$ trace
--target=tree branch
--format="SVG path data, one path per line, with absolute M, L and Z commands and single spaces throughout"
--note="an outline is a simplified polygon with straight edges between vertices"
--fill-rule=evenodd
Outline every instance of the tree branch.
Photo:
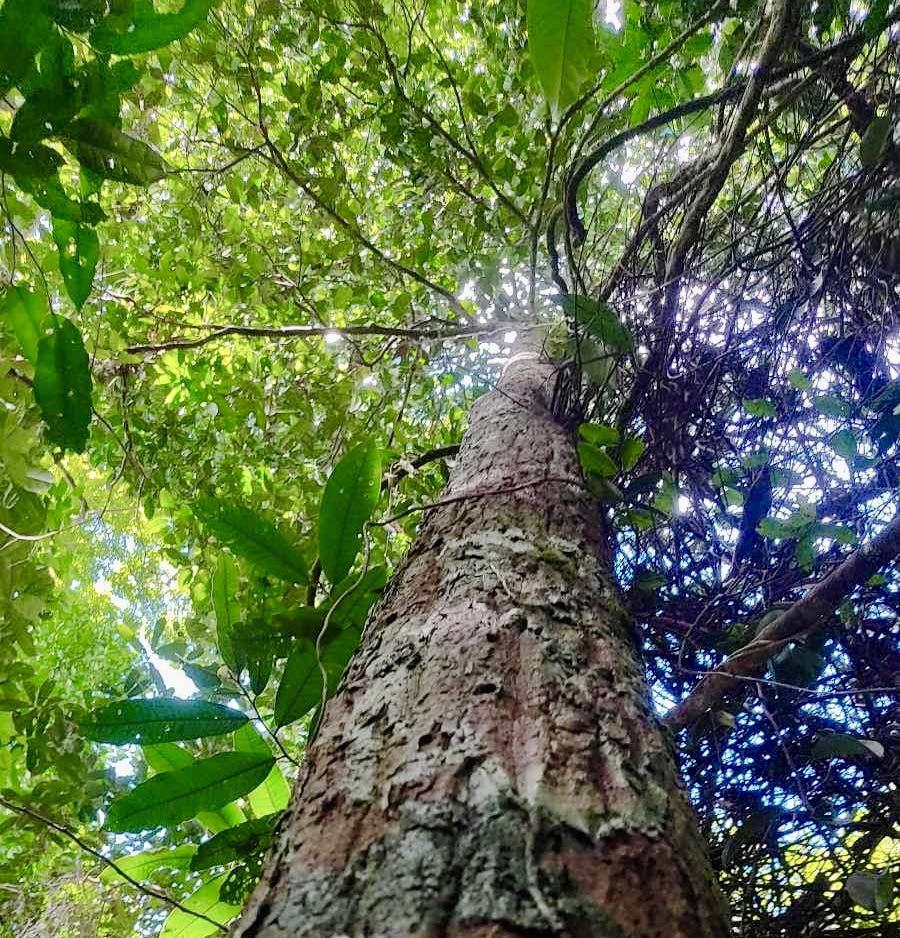
M 712 708 L 737 683 L 761 671 L 772 654 L 788 642 L 802 637 L 833 611 L 853 589 L 866 581 L 883 566 L 900 556 L 900 513 L 890 524 L 868 544 L 855 551 L 830 574 L 793 605 L 761 630 L 754 640 L 727 658 L 719 668 L 706 674 L 683 701 L 669 711 L 662 722 L 674 731 L 684 728 Z
M 174 349 L 191 349 L 198 348 L 232 335 L 280 339 L 311 338 L 333 334 L 346 337 L 363 336 L 397 337 L 415 340 L 441 340 L 455 338 L 468 338 L 493 334 L 509 330 L 512 326 L 511 322 L 505 322 L 501 325 L 494 324 L 478 328 L 468 326 L 435 328 L 391 327 L 375 325 L 354 325 L 342 327 L 297 325 L 278 327 L 244 326 L 233 324 L 212 329 L 207 335 L 191 339 L 179 337 L 156 344 L 140 344 L 127 347 L 126 352 L 133 355 L 151 354 Z
M 123 879 L 147 896 L 158 899 L 186 914 L 207 922 L 223 932 L 227 931 L 226 926 L 202 913 L 190 909 L 161 891 L 145 885 L 132 877 L 116 863 L 88 844 L 68 828 L 27 807 L 10 802 L 0 796 L 0 805 L 10 811 L 24 815 L 73 841 L 80 848 L 115 871 Z

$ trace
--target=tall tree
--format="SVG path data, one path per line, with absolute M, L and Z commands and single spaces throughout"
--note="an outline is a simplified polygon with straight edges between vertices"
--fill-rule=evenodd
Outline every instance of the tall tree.
M 236 935 L 727 935 L 880 934 L 896 926 L 896 673 L 899 409 L 895 14 L 887 3 L 633 3 L 361 0 L 5 1 L 0 8 L 0 179 L 6 256 L 0 330 L 0 461 L 0 806 L 13 815 L 0 834 L 0 936 L 37 933 L 63 919 L 102 934 L 210 935 L 236 919 Z M 73 852 L 109 867 L 85 878 Z M 137 897 L 107 904 L 125 886 Z

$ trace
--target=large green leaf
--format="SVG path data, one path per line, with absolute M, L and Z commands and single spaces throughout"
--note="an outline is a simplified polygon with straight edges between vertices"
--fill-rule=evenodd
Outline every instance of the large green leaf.
M 249 721 L 240 711 L 218 704 L 200 700 L 182 700 L 174 698 L 126 700 L 112 703 L 93 713 L 88 721 L 82 723 L 82 730 L 88 738 L 106 743 L 121 744 L 132 743 L 153 744 L 220 735 L 234 731 Z
M 559 301 L 565 311 L 576 320 L 577 325 L 611 351 L 623 354 L 631 350 L 633 341 L 630 331 L 622 322 L 611 307 L 582 295 L 567 295 L 559 297 Z
M 0 95 L 4 95 L 12 87 L 18 85 L 31 69 L 34 56 L 52 35 L 53 23 L 35 0 L 5 0 L 0 11 Z
M 590 63 L 595 50 L 592 18 L 593 4 L 588 0 L 527 0 L 527 23 L 528 47 L 534 68 L 555 121 L 576 100 L 590 74 Z
M 158 774 L 113 801 L 110 807 L 106 825 L 109 830 L 119 832 L 134 832 L 176 824 L 193 817 L 200 811 L 218 809 L 255 788 L 266 778 L 275 763 L 273 757 L 255 753 L 224 752 L 206 759 L 194 761 L 189 767 Z
M 194 513 L 207 529 L 229 547 L 236 554 L 243 557 L 264 573 L 294 583 L 301 583 L 307 580 L 309 575 L 305 561 L 299 552 L 271 522 L 250 509 L 226 503 L 212 497 L 199 499 L 193 506 Z
M 98 51 L 120 55 L 131 55 L 160 48 L 185 36 L 205 19 L 217 0 L 185 0 L 180 10 L 169 13 L 158 14 L 149 0 L 135 0 L 132 16 L 111 17 L 98 25 L 91 33 L 91 43 Z
M 207 882 L 181 903 L 188 911 L 175 909 L 168 915 L 158 938 L 200 938 L 219 933 L 219 928 L 212 921 L 224 926 L 240 911 L 240 906 L 222 901 L 219 897 L 220 890 L 227 878 L 226 873 Z M 202 914 L 212 922 L 197 917 L 191 912 Z
M 116 865 L 125 873 L 137 880 L 143 880 L 159 869 L 188 870 L 190 866 L 197 849 L 194 845 L 185 844 L 172 848 L 145 851 L 127 856 L 115 858 Z M 116 869 L 108 867 L 99 875 L 102 882 L 109 883 L 125 881 Z
M 322 691 L 322 678 L 313 640 L 301 639 L 294 646 L 287 660 L 276 694 L 274 709 L 275 726 L 284 726 L 300 718 L 320 703 Z
M 164 159 L 147 145 L 127 135 L 114 126 L 104 121 L 91 118 L 78 118 L 67 125 L 63 141 L 68 149 L 78 158 L 79 162 L 102 178 L 138 185 L 146 186 L 162 178 L 170 171 Z
M 92 228 L 63 219 L 55 218 L 53 222 L 53 234 L 59 253 L 59 266 L 69 297 L 79 311 L 90 293 L 99 256 L 99 241 L 96 231 Z
M 79 330 L 69 319 L 55 316 L 51 334 L 42 337 L 39 341 L 34 380 L 34 396 L 47 426 L 47 437 L 50 443 L 75 452 L 83 452 L 88 439 L 92 405 L 91 401 L 92 383 L 88 356 Z
M 49 311 L 46 298 L 22 287 L 9 287 L 0 306 L 0 318 L 9 323 L 19 342 L 23 354 L 33 365 L 37 362 L 39 342 L 45 333 Z
M 877 742 L 870 740 L 857 738 L 846 733 L 833 733 L 817 737 L 811 749 L 811 758 L 815 760 L 827 760 L 835 758 L 862 758 L 883 755 L 884 751 Z
M 53 175 L 46 178 L 19 174 L 16 178 L 16 182 L 20 188 L 29 193 L 40 206 L 49 210 L 55 219 L 61 219 L 93 225 L 103 220 L 106 216 L 102 209 L 97 203 L 89 201 L 80 202 L 70 198 L 57 176 Z
M 246 796 L 248 803 L 256 816 L 261 817 L 282 811 L 287 807 L 290 797 L 291 789 L 277 763 L 263 782 Z M 234 733 L 234 747 L 236 751 L 270 754 L 269 744 L 261 738 L 252 724 L 249 723 Z
M 24 179 L 35 177 L 42 178 L 55 176 L 57 169 L 65 160 L 54 150 L 41 144 L 26 147 L 0 134 L 0 171 Z
M 222 553 L 218 558 L 216 570 L 212 578 L 212 597 L 217 629 L 217 643 L 223 661 L 234 670 L 239 670 L 234 645 L 234 631 L 240 620 L 240 608 L 235 598 L 238 586 L 238 579 L 236 565 L 230 554 Z
M 340 581 L 348 574 L 361 547 L 363 528 L 377 505 L 380 496 L 381 464 L 380 450 L 372 440 L 353 448 L 337 463 L 326 484 L 321 502 L 319 516 L 319 538 L 320 560 L 323 570 L 332 583 Z
M 274 713 L 276 726 L 284 726 L 302 717 L 320 703 L 322 694 L 322 676 L 313 640 L 300 639 L 295 645 L 287 660 L 276 695 Z M 333 694 L 359 642 L 361 632 L 351 626 L 341 631 L 321 647 L 321 664 L 328 678 L 327 695 Z
M 142 746 L 147 765 L 157 773 L 168 772 L 189 767 L 196 761 L 192 753 L 174 743 L 162 743 Z M 215 811 L 200 811 L 197 815 L 198 822 L 213 833 L 235 826 L 245 820 L 245 814 L 236 803 L 232 802 Z
M 273 830 L 280 815 L 276 813 L 248 821 L 220 833 L 201 844 L 194 855 L 190 866 L 193 871 L 201 871 L 228 864 L 245 856 L 263 851 L 271 844 Z

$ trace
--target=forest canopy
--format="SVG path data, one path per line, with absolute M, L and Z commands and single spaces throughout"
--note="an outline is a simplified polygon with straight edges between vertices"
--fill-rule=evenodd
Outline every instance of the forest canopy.
M 481 0 L 1 0 L 0 38 L 0 938 L 223 935 L 254 889 L 310 744 L 381 599 L 450 477 L 474 402 L 496 387 L 508 362 L 535 345 L 553 364 L 552 415 L 570 432 L 604 537 L 603 552 L 633 623 L 656 713 L 666 728 L 738 937 L 900 935 L 897 771 L 900 766 L 900 520 L 900 255 L 899 12 L 890 2 Z

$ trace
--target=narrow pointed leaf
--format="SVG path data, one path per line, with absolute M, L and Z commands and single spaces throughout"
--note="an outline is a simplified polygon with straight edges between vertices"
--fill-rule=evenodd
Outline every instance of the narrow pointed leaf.
M 276 694 L 275 709 L 275 721 L 278 726 L 283 726 L 300 718 L 321 703 L 322 687 L 322 674 L 316 654 L 315 642 L 303 639 L 296 643 L 286 663 L 283 675 Z M 342 676 L 358 645 L 361 634 L 359 629 L 348 627 L 336 633 L 335 637 L 321 647 L 321 664 L 328 678 L 327 697 L 335 692 Z
M 153 744 L 220 735 L 233 731 L 248 722 L 248 718 L 241 712 L 220 704 L 199 700 L 182 700 L 173 698 L 127 700 L 112 703 L 93 713 L 89 721 L 81 725 L 87 738 L 107 743 L 120 744 L 132 743 Z
M 287 660 L 282 677 L 277 690 L 274 709 L 274 714 L 276 726 L 284 726 L 298 719 L 314 708 L 321 701 L 322 679 L 313 641 L 302 639 L 296 643 Z
M 220 808 L 257 787 L 266 777 L 275 763 L 273 758 L 254 753 L 225 752 L 196 762 L 185 768 L 161 773 L 114 800 L 110 807 L 106 825 L 109 830 L 119 832 L 135 832 L 177 824 L 193 817 L 201 810 L 212 810 Z
M 379 449 L 373 440 L 352 448 L 336 465 L 326 484 L 321 503 L 319 517 L 319 545 L 322 568 L 332 584 L 340 581 L 349 573 L 362 545 L 362 534 L 364 526 L 371 516 L 380 498 L 381 458 Z
M 234 598 L 238 588 L 238 579 L 236 565 L 232 557 L 223 552 L 218 558 L 217 567 L 212 579 L 212 596 L 217 628 L 217 643 L 223 662 L 234 670 L 238 670 L 238 663 L 235 652 L 233 635 L 240 620 L 240 608 Z
M 193 755 L 185 749 L 172 742 L 142 746 L 145 758 L 149 766 L 156 772 L 166 772 L 191 766 L 195 760 Z M 199 811 L 196 820 L 208 830 L 213 833 L 235 826 L 245 820 L 245 814 L 238 805 L 232 802 L 216 811 Z
M 189 869 L 197 848 L 186 844 L 171 848 L 145 851 L 127 856 L 115 858 L 116 865 L 125 873 L 137 880 L 143 880 L 159 869 L 182 870 Z M 124 882 L 118 871 L 108 866 L 99 876 L 103 883 Z

